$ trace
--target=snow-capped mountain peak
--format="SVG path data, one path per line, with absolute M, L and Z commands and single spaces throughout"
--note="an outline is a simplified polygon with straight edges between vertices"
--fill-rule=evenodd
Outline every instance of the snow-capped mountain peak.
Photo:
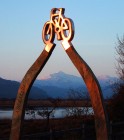
M 40 88 L 47 87 L 50 91 L 49 90 L 50 94 L 52 90 L 52 86 L 55 90 L 55 87 L 61 89 L 59 90 L 66 89 L 67 90 L 72 89 L 78 90 L 76 89 L 81 89 L 81 88 L 86 90 L 87 89 L 84 82 L 82 78 L 80 77 L 65 73 L 61 71 L 58 72 L 53 74 L 49 74 L 51 75 L 47 77 L 49 78 L 38 80 L 36 80 L 35 85 L 36 86 Z M 108 98 L 111 94 L 112 96 L 112 91 L 111 86 L 113 85 L 113 81 L 116 81 L 117 78 L 116 77 L 112 77 L 107 75 L 101 75 L 103 76 L 98 76 L 97 78 L 99 82 L 101 87 L 104 94 L 104 96 L 108 96 Z

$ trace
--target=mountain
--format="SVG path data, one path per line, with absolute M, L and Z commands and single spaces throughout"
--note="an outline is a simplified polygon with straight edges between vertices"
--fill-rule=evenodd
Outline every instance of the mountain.
M 17 93 L 20 83 L 15 81 L 7 80 L 0 78 L 0 98 L 6 98 L 11 99 L 16 98 Z M 34 87 L 34 85 L 31 89 L 29 96 L 30 99 L 37 99 L 41 98 L 42 99 L 46 99 L 48 97 L 46 92 L 41 89 L 37 87 Z
M 46 93 L 47 91 L 47 95 L 50 97 L 55 98 L 59 98 L 64 99 L 68 97 L 68 89 L 66 89 L 58 87 L 52 86 L 43 86 L 42 88 Z
M 72 89 L 76 91 L 80 90 L 80 91 L 84 90 L 82 91 L 87 91 L 87 89 L 84 82 L 81 77 L 76 76 L 68 74 L 65 73 L 60 71 L 60 72 L 52 74 L 47 78 L 46 79 L 36 80 L 34 84 L 34 86 L 35 86 L 42 89 L 47 92 L 48 96 L 56 97 L 60 97 L 67 98 L 68 96 L 69 90 Z M 113 85 L 113 84 L 117 79 L 116 77 L 106 76 L 101 76 L 97 77 L 101 87 L 103 93 L 103 97 L 105 98 L 109 98 L 114 94 L 112 89 Z
M 84 83 L 81 78 L 73 75 L 67 74 L 61 71 L 60 72 L 52 74 L 46 79 L 36 80 L 34 84 L 34 85 L 39 87 L 39 89 L 42 85 L 42 87 L 47 86 L 51 86 L 65 89 L 69 89 L 74 88 L 74 89 L 79 87 L 84 86 Z
M 61 71 L 60 72 L 52 74 L 47 78 L 45 79 L 37 80 L 34 82 L 34 86 L 35 86 L 42 89 L 47 92 L 48 96 L 55 98 L 68 98 L 69 90 L 72 89 L 76 90 L 81 88 L 82 86 L 85 90 L 85 85 L 82 79 L 79 77 L 72 75 L 67 74 Z
M 102 87 L 107 87 L 105 86 L 111 85 L 119 79 L 116 77 L 114 77 L 106 75 L 101 75 L 103 76 L 98 76 L 97 78 L 99 82 Z
M 65 73 L 60 71 L 60 72 L 52 74 L 48 77 L 46 79 L 36 80 L 35 81 L 29 95 L 29 98 L 38 99 L 45 99 L 49 97 L 56 98 L 68 98 L 71 91 L 84 93 L 82 94 L 84 95 L 82 96 L 87 97 L 87 89 L 85 84 L 81 77 L 76 76 L 68 74 Z M 20 83 L 15 81 L 7 80 L 0 78 L 0 98 L 15 98 L 19 87 Z M 97 78 L 100 84 L 104 98 L 109 98 L 114 94 L 112 89 L 113 85 L 114 82 L 118 80 L 117 79 L 116 77 L 106 76 L 99 76 Z
M 114 92 L 113 91 L 114 85 L 119 79 L 116 77 L 114 77 L 106 75 L 104 76 L 99 76 L 97 77 L 101 87 L 104 98 L 109 98 L 113 96 Z

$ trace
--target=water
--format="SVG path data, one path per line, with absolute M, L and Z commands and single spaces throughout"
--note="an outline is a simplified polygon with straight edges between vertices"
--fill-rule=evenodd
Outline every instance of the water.
M 11 119 L 12 117 L 13 110 L 0 110 L 0 119 Z
M 67 107 L 69 108 L 57 108 L 51 113 L 50 118 L 63 118 L 67 116 L 68 115 L 72 115 L 70 114 L 74 111 L 72 110 L 76 110 L 76 108 L 72 108 L 74 109 Z M 45 118 L 45 113 L 51 110 L 51 108 L 47 109 L 49 110 L 44 110 L 41 108 L 39 109 L 40 108 L 35 109 L 33 113 L 30 112 L 32 111 L 28 111 L 28 115 L 26 111 L 25 115 L 25 119 L 41 119 Z M 7 110 L 0 110 L 0 119 L 12 119 L 12 116 L 13 110 L 7 109 L 9 110 L 5 109 Z M 90 106 L 88 109 L 88 113 L 89 114 L 93 114 L 93 110 Z M 85 112 L 86 107 L 85 110 L 84 108 L 80 107 L 81 110 L 82 108 L 84 112 L 82 113 L 85 114 L 86 114 L 86 110 Z M 37 111 L 39 110 L 42 114 L 43 115 L 38 115 Z

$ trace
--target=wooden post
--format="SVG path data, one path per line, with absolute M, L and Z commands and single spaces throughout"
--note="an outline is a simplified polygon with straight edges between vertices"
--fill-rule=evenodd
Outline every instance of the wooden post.
M 113 138 L 112 133 L 112 132 L 113 126 L 112 128 L 113 123 L 114 122 L 110 121 L 110 140 Z
M 53 140 L 53 132 L 51 128 L 50 129 L 50 140 Z
M 82 140 L 85 140 L 85 123 L 83 123 L 82 126 Z

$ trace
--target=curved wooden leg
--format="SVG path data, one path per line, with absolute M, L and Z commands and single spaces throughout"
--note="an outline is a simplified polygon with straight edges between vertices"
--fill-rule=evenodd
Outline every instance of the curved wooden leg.
M 109 131 L 108 120 L 105 108 L 103 101 L 102 92 L 100 88 L 99 84 L 94 74 L 90 68 L 87 64 L 80 56 L 76 51 L 71 43 L 68 43 L 63 41 L 62 44 L 66 51 L 66 52 L 73 63 L 79 72 L 83 79 L 86 85 L 90 95 L 92 105 L 94 112 L 95 118 L 95 122 L 96 132 L 97 140 L 108 140 L 109 138 Z
M 19 88 L 15 103 L 13 112 L 12 123 L 11 131 L 10 136 L 10 140 L 19 140 L 21 135 L 22 124 L 24 117 L 25 111 L 25 107 L 29 93 L 31 87 L 33 83 L 37 76 L 43 68 L 50 56 L 55 46 L 54 44 L 52 48 L 48 53 L 45 49 L 44 49 L 40 56 L 38 58 L 30 68 L 27 72 L 22 81 Z

